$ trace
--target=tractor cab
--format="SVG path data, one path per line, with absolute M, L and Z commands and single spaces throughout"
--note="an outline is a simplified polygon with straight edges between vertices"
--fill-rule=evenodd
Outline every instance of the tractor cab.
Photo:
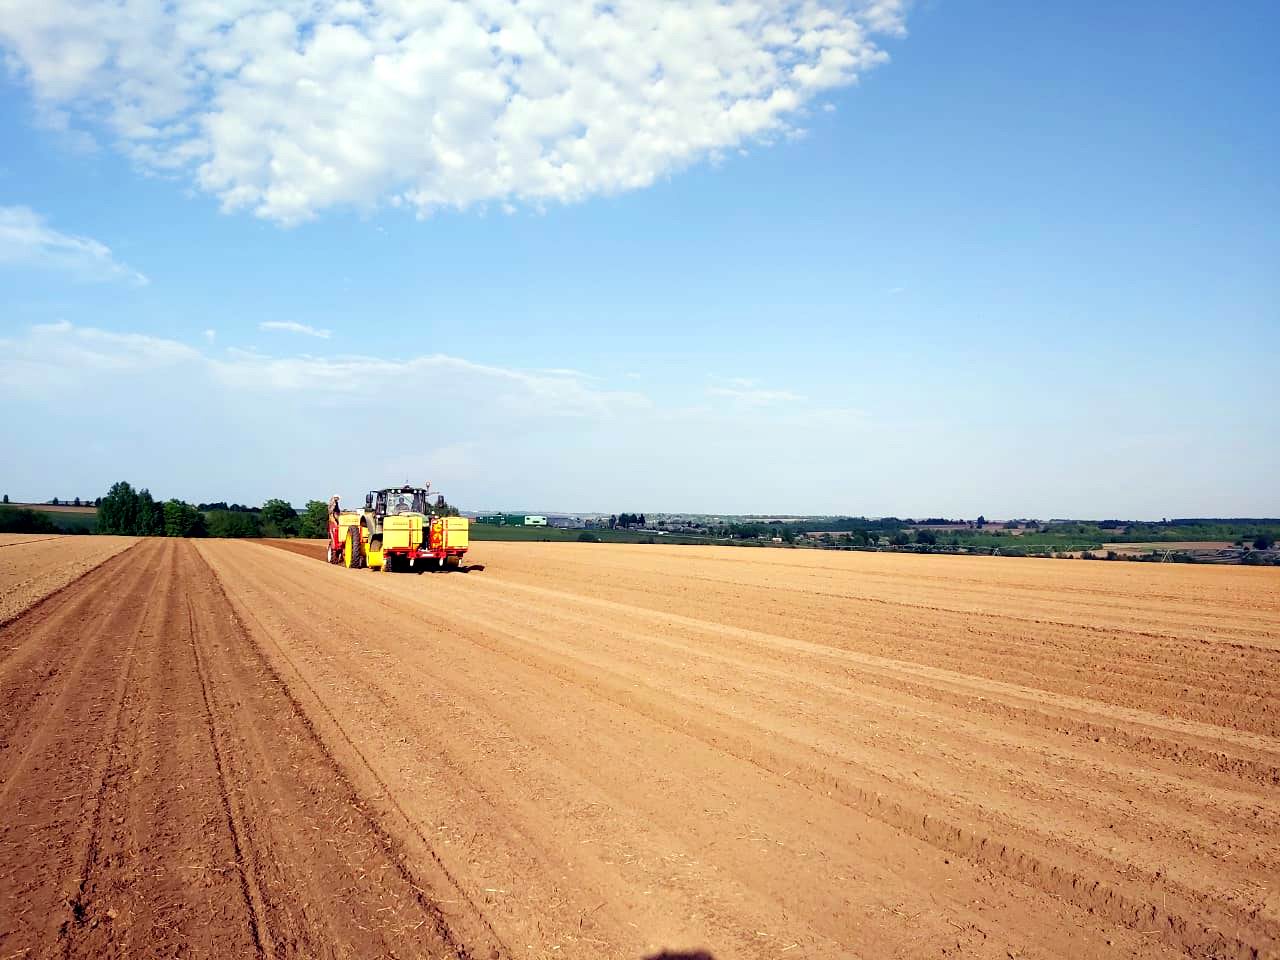
M 429 488 L 419 488 L 406 485 L 399 488 L 387 488 L 369 492 L 366 497 L 366 510 L 371 510 L 376 518 L 409 514 L 432 515 Z M 443 506 L 443 495 L 437 495 L 436 506 Z

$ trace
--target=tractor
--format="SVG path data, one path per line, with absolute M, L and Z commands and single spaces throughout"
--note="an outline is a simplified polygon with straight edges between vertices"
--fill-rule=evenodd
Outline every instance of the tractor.
M 444 497 L 437 496 L 433 505 L 429 485 L 421 488 L 408 485 L 368 492 L 363 510 L 344 511 L 337 507 L 336 498 L 331 503 L 327 556 L 328 562 L 352 568 L 366 568 L 390 572 L 401 570 L 418 572 L 459 568 L 469 545 L 469 520 L 464 517 L 443 515 Z

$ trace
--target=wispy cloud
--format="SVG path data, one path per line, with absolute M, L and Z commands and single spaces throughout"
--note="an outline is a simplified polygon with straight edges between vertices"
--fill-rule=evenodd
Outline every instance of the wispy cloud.
M 759 385 L 757 381 L 749 378 L 733 377 L 735 378 L 717 378 L 714 384 L 705 389 L 706 396 L 730 400 L 737 404 L 752 406 L 768 406 L 806 401 L 805 397 L 790 390 L 766 388 Z
M 98 132 L 145 169 L 186 175 L 230 210 L 245 209 L 280 223 L 297 223 L 335 205 L 402 205 L 425 215 L 442 208 L 491 203 L 503 209 L 643 188 L 669 173 L 749 144 L 777 143 L 793 136 L 808 107 L 888 59 L 879 38 L 903 35 L 905 0 L 722 0 L 707 4 L 558 2 L 529 4 L 512 0 L 458 0 L 445 4 L 354 3 L 349 0 L 249 0 L 226 5 L 188 0 L 131 6 L 125 17 L 114 4 L 48 0 L 8 5 L 0 24 L 0 44 L 33 94 L 37 113 L 71 130 Z
M 571 368 L 541 368 L 536 372 L 555 377 L 562 377 L 578 379 L 599 380 L 599 376 L 579 370 Z
M 621 410 L 648 406 L 648 398 L 632 391 L 610 390 L 580 378 L 490 365 L 443 354 L 426 355 L 400 360 L 357 355 L 277 357 L 233 349 L 226 357 L 210 360 L 212 372 L 223 383 L 240 390 L 292 393 L 322 392 L 326 397 L 375 397 L 383 395 L 386 382 L 429 385 L 432 394 L 471 398 L 471 402 L 500 407 L 514 417 L 537 416 L 608 417 Z
M 82 280 L 97 281 L 121 281 L 141 286 L 149 282 L 147 277 L 118 260 L 108 246 L 94 239 L 56 230 L 40 214 L 25 206 L 0 206 L 0 263 L 29 265 L 66 272 Z
M 25 336 L 0 339 L 7 363 L 0 366 L 0 384 L 24 390 L 43 390 L 50 382 L 91 384 L 100 376 L 109 380 L 113 371 L 160 371 L 182 365 L 184 382 L 203 376 L 206 389 L 226 391 L 229 395 L 264 394 L 290 395 L 307 398 L 320 393 L 327 402 L 338 404 L 381 398 L 387 382 L 428 385 L 434 395 L 455 398 L 459 403 L 483 407 L 512 419 L 550 417 L 609 419 L 623 412 L 646 409 L 652 404 L 647 396 L 631 390 L 616 390 L 597 383 L 594 378 L 504 367 L 442 354 L 390 359 L 353 355 L 327 356 L 278 356 L 235 348 L 214 352 L 171 339 L 135 333 L 116 332 L 62 322 L 31 326 Z
M 122 374 L 168 367 L 202 361 L 202 355 L 194 348 L 175 340 L 136 333 L 123 333 L 73 325 L 66 321 L 32 326 L 25 337 L 0 339 L 6 362 L 0 366 L 0 385 L 26 390 L 46 391 L 50 386 L 66 386 L 97 378 L 111 379 Z
M 710 396 L 697 389 L 696 405 L 685 392 L 653 387 L 650 395 L 621 373 L 597 379 L 520 369 L 440 353 L 404 357 L 276 353 L 222 347 L 228 331 L 220 330 L 216 346 L 192 329 L 187 342 L 165 336 L 73 325 L 64 321 L 0 333 L 0 396 L 6 410 L 27 412 L 7 424 L 20 445 L 43 442 L 49 423 L 75 422 L 94 438 L 93 457 L 78 448 L 61 452 L 62 461 L 40 461 L 23 482 L 34 485 L 49 462 L 76 464 L 100 488 L 124 475 L 143 479 L 152 489 L 190 498 L 259 498 L 284 493 L 299 501 L 366 490 L 370 482 L 432 479 L 452 499 L 474 506 L 537 504 L 548 509 L 616 509 L 618 503 L 668 503 L 683 509 L 725 509 L 724 502 L 741 490 L 741 451 L 745 449 L 788 449 L 788 458 L 763 458 L 753 493 L 732 503 L 758 511 L 782 496 L 828 496 L 832 437 L 869 436 L 874 424 L 855 409 L 825 408 L 745 378 L 712 382 Z M 372 422 L 400 437 L 371 458 L 334 456 L 335 438 L 367 437 Z M 402 403 L 387 406 L 387 383 L 430 413 L 429 424 Z M 236 436 L 237 443 L 209 450 L 208 436 Z M 287 437 L 290 457 L 262 457 Z M 165 443 L 138 443 L 138 437 L 165 437 Z M 329 345 L 307 341 L 316 352 Z
M 294 333 L 328 340 L 331 336 L 331 331 L 327 329 L 319 329 L 303 323 L 291 321 L 265 321 L 258 324 L 260 330 Z
M 788 390 L 749 388 L 709 387 L 706 392 L 710 396 L 729 399 L 741 403 L 760 406 L 804 401 L 805 397 Z

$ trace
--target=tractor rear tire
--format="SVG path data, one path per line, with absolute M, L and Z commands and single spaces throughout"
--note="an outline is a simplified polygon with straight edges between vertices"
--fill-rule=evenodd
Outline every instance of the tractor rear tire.
M 365 567 L 365 558 L 362 548 L 362 539 L 358 529 L 349 527 L 344 559 L 346 566 L 353 569 L 359 569 Z

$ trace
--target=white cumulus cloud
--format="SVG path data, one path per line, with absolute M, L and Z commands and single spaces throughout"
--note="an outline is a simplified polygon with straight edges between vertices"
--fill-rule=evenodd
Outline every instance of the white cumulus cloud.
M 887 57 L 875 38 L 903 33 L 903 0 L 623 0 L 610 4 L 579 0 L 205 0 L 86 2 L 82 0 L 0 0 L 0 39 L 44 117 L 114 142 L 145 169 L 188 175 L 230 210 L 243 209 L 286 224 L 303 220 L 332 205 L 407 205 L 420 213 L 487 202 L 537 204 L 643 187 L 676 169 L 753 141 L 794 135 L 793 119 L 816 97 L 851 82 Z
M 0 264 L 28 265 L 66 271 L 79 278 L 89 280 L 118 280 L 137 285 L 146 285 L 149 281 L 144 275 L 117 260 L 109 247 L 95 239 L 63 232 L 52 228 L 42 215 L 25 206 L 0 206 Z

